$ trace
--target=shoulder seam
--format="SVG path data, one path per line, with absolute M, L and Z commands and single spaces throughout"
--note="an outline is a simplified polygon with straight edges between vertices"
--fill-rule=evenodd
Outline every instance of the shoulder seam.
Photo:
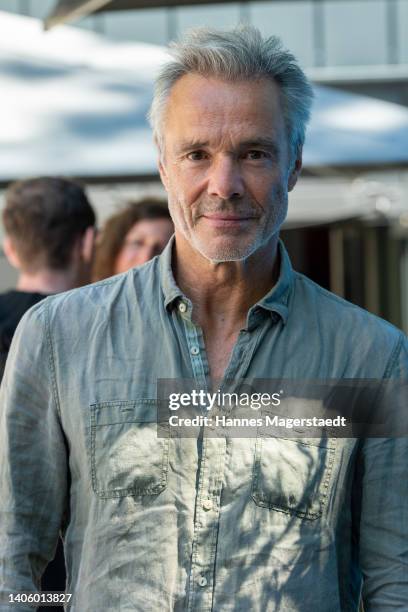
M 392 351 L 386 367 L 384 372 L 383 379 L 388 378 L 391 372 L 394 367 L 400 353 L 402 345 L 404 338 L 401 332 L 398 337 L 397 341 Z
M 353 303 L 344 298 L 337 295 L 321 286 L 310 278 L 296 271 L 296 274 L 302 282 L 313 285 L 313 286 L 319 293 L 343 307 L 352 309 L 368 317 L 374 321 L 380 322 L 384 326 L 389 329 L 392 329 L 396 332 L 401 333 L 401 330 L 389 321 L 376 314 L 369 311 L 363 307 Z

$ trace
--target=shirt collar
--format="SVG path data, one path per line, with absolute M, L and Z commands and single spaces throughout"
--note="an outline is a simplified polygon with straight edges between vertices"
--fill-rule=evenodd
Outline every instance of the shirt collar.
M 291 265 L 290 258 L 283 243 L 279 238 L 278 246 L 279 268 L 279 273 L 278 280 L 268 293 L 251 308 L 255 309 L 257 306 L 274 313 L 277 313 L 282 319 L 284 324 L 286 323 L 289 311 L 289 300 L 293 286 L 293 270 Z
M 293 285 L 293 271 L 288 254 L 281 240 L 279 240 L 278 245 L 279 269 L 279 274 L 277 282 L 264 297 L 251 307 L 250 312 L 259 307 L 272 313 L 276 313 L 280 316 L 284 323 L 286 323 L 289 310 L 288 304 L 290 295 Z M 176 301 L 181 298 L 189 302 L 175 282 L 172 267 L 172 256 L 175 239 L 174 234 L 160 256 L 160 271 L 161 283 L 164 295 L 164 305 L 166 309 Z
M 175 237 L 173 234 L 159 258 L 160 260 L 160 274 L 161 284 L 164 295 L 164 305 L 166 309 L 178 298 L 185 298 L 185 297 L 176 283 L 174 277 L 172 269 L 172 255 L 175 242 Z

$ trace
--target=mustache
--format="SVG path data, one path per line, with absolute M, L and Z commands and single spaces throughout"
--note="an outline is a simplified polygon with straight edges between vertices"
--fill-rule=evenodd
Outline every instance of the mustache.
M 221 214 L 247 217 L 252 217 L 257 218 L 261 216 L 261 212 L 257 206 L 250 202 L 238 202 L 231 200 L 224 200 L 218 203 L 210 202 L 200 202 L 196 207 L 194 216 L 198 217 L 206 215 L 223 215 Z

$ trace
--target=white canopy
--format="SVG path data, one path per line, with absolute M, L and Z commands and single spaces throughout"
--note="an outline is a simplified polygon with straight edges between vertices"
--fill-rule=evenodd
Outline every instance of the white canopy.
M 149 127 L 145 118 L 151 99 L 153 78 L 159 66 L 167 57 L 165 49 L 154 45 L 113 42 L 93 33 L 66 26 L 44 33 L 41 21 L 0 11 L 0 181 L 35 175 L 60 174 L 88 177 L 104 177 L 152 175 L 156 173 L 156 155 Z M 408 163 L 408 108 L 324 87 L 315 87 L 316 97 L 312 121 L 308 133 L 304 154 L 305 167 L 323 166 L 401 164 Z
M 39 20 L 0 12 L 0 180 L 4 181 L 23 176 L 61 174 L 83 176 L 104 176 L 152 174 L 156 172 L 155 153 L 150 130 L 145 117 L 152 95 L 152 79 L 157 68 L 167 56 L 163 48 L 145 44 L 117 44 L 93 33 L 66 26 L 45 33 Z

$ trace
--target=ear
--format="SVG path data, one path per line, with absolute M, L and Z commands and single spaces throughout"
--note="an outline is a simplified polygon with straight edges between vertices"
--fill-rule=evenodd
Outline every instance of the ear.
M 296 184 L 300 174 L 302 167 L 302 146 L 299 146 L 296 153 L 296 157 L 293 163 L 288 177 L 288 192 L 292 191 Z
M 161 180 L 167 192 L 168 188 L 168 177 L 165 165 L 164 154 L 162 144 L 155 137 L 155 142 L 158 152 L 158 166 Z
M 161 158 L 159 158 L 158 163 L 159 171 L 161 180 L 166 191 L 168 191 L 168 178 L 166 169 Z
M 6 257 L 9 263 L 15 268 L 19 270 L 21 267 L 21 263 L 12 241 L 9 236 L 5 236 L 3 242 L 3 249 Z
M 93 226 L 89 226 L 85 231 L 81 239 L 81 255 L 83 260 L 87 263 L 91 263 L 93 258 L 94 250 L 96 235 L 96 228 Z

